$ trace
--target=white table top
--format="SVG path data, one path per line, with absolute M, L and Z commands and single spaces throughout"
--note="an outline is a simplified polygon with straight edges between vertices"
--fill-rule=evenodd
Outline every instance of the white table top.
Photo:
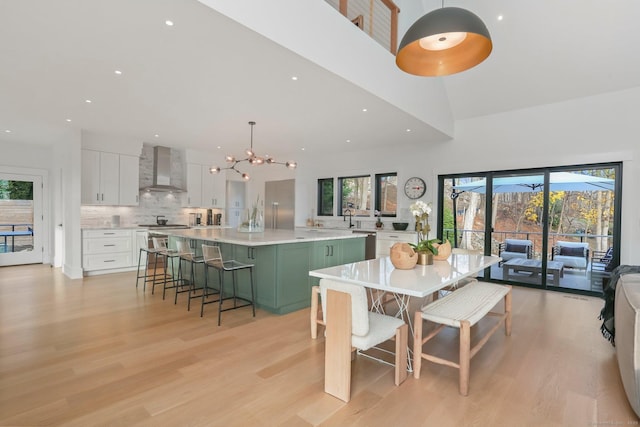
M 472 254 L 453 254 L 445 261 L 436 261 L 431 265 L 422 266 L 418 265 L 410 270 L 403 270 L 395 269 L 388 256 L 380 258 L 310 271 L 309 276 L 324 278 L 361 285 L 366 287 L 394 293 L 418 297 L 424 297 L 438 290 L 455 283 L 463 278 L 472 277 L 485 268 L 498 263 L 502 258 L 495 256 L 487 256 Z

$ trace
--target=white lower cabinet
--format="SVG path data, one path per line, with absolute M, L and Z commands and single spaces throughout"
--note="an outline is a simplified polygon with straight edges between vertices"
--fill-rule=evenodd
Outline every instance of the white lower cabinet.
M 390 248 L 396 243 L 401 242 L 415 244 L 417 243 L 417 232 L 413 231 L 377 231 L 376 236 L 376 257 L 388 256 L 390 253 Z
M 83 245 L 82 249 L 83 259 L 83 270 L 86 272 L 112 272 L 108 270 L 125 269 L 130 269 L 137 266 L 137 259 L 134 255 L 135 249 L 137 249 L 135 242 L 136 230 L 131 230 L 105 229 L 103 230 L 83 230 Z

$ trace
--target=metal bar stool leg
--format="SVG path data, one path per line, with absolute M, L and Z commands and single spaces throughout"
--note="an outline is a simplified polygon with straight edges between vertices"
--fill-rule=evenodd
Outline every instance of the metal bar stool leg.
M 152 296 L 154 293 L 157 280 L 157 268 L 158 258 L 163 255 L 161 255 L 157 253 L 155 254 L 154 265 L 154 279 L 152 283 Z M 164 266 L 166 267 L 166 262 L 163 262 Z
M 221 324 L 221 320 L 222 306 L 224 298 L 224 274 L 223 270 L 219 270 L 220 284 L 220 297 L 219 301 L 218 318 L 218 326 L 222 325 Z

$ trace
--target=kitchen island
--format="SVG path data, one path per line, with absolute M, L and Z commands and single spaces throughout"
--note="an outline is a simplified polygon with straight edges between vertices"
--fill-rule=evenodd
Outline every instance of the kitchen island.
M 365 234 L 355 234 L 348 230 L 267 230 L 257 233 L 249 233 L 239 232 L 233 229 L 184 229 L 182 230 L 168 230 L 170 248 L 175 246 L 175 239 L 186 239 L 196 255 L 202 256 L 202 244 L 219 245 L 224 259 L 234 259 L 242 263 L 254 264 L 255 300 L 257 307 L 278 314 L 288 313 L 310 305 L 311 287 L 320 280 L 309 276 L 309 271 L 327 267 L 365 260 Z M 238 274 L 238 295 L 246 298 L 250 297 L 249 273 L 241 270 Z M 197 265 L 195 282 L 200 286 L 204 281 L 204 269 L 202 265 Z M 218 278 L 214 271 L 210 271 L 210 283 L 217 284 Z

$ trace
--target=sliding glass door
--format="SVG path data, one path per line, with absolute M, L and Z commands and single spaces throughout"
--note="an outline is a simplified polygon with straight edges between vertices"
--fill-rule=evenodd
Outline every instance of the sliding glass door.
M 497 171 L 484 173 L 440 177 L 440 213 L 439 236 L 449 239 L 455 247 L 500 256 L 503 261 L 484 274 L 486 279 L 535 287 L 544 287 L 596 294 L 601 292 L 603 283 L 619 260 L 618 240 L 620 195 L 620 163 L 567 168 L 551 168 L 521 171 Z

